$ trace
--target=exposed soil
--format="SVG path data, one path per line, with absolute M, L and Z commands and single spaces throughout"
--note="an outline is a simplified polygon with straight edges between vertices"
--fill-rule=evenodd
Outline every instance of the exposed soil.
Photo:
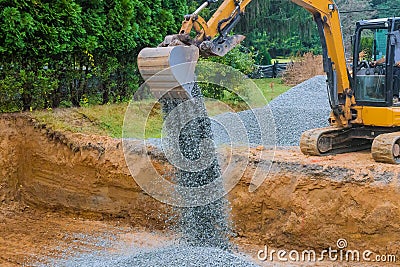
M 170 207 L 157 201 L 142 191 L 132 178 L 126 165 L 120 140 L 99 136 L 55 132 L 36 122 L 26 115 L 10 114 L 0 116 L 0 226 L 0 266 L 13 266 L 37 260 L 45 261 L 47 256 L 57 256 L 73 243 L 77 249 L 90 248 L 96 249 L 96 244 L 77 240 L 75 233 L 86 233 L 91 236 L 113 234 L 119 238 L 153 243 L 147 235 L 141 238 L 130 235 L 138 229 L 154 232 L 165 231 L 174 222 L 173 211 Z M 375 163 L 368 151 L 327 157 L 306 157 L 295 148 L 277 150 L 268 177 L 253 194 L 248 191 L 256 164 L 269 162 L 267 157 L 257 155 L 267 151 L 260 147 L 251 151 L 250 165 L 239 183 L 228 196 L 232 206 L 232 214 L 237 236 L 234 241 L 253 255 L 266 244 L 275 248 L 321 250 L 328 247 L 335 247 L 338 238 L 346 238 L 350 249 L 368 249 L 376 253 L 391 253 L 400 257 L 400 215 L 399 166 Z M 148 175 L 147 170 L 141 170 L 140 158 L 150 156 L 156 169 L 161 172 L 169 171 L 169 166 L 164 161 L 161 152 L 154 149 L 144 154 L 143 145 L 138 140 L 133 157 L 138 159 L 137 175 Z M 238 148 L 232 152 L 236 160 L 245 160 L 245 153 Z M 228 153 L 223 149 L 219 152 L 224 155 Z
M 121 219 L 105 220 L 97 217 L 83 216 L 76 214 L 57 211 L 33 209 L 28 206 L 19 205 L 12 207 L 8 205 L 3 205 L 0 209 L 0 266 L 16 266 L 20 265 L 31 266 L 36 266 L 39 264 L 52 265 L 50 260 L 72 257 L 78 253 L 87 253 L 91 251 L 108 251 L 112 252 L 134 247 L 149 248 L 156 248 L 172 242 L 172 237 L 167 233 L 163 231 L 151 230 L 141 227 L 133 227 L 128 221 Z
M 53 212 L 34 209 L 23 205 L 11 207 L 3 205 L 0 210 L 0 265 L 3 266 L 29 265 L 38 262 L 46 263 L 46 257 L 57 257 L 69 249 L 71 245 L 78 247 L 89 249 L 95 249 L 95 244 L 88 244 L 82 239 L 76 238 L 77 234 L 84 234 L 87 236 L 99 236 L 101 235 L 115 233 L 117 228 L 111 224 L 118 225 L 118 222 L 101 222 L 94 219 L 84 219 L 75 215 L 67 215 L 60 212 Z
M 7 204 L 15 200 L 22 202 L 34 208 L 48 208 L 91 215 L 130 218 L 134 225 L 158 226 L 165 220 L 158 213 L 165 214 L 164 208 L 169 208 L 165 205 L 162 205 L 143 192 L 133 180 L 126 165 L 120 140 L 100 136 L 77 134 L 59 133 L 46 128 L 27 117 L 15 115 L 4 115 L 0 121 L 0 136 L 1 140 L 0 153 L 0 167 L 2 171 L 1 182 L 0 199 Z

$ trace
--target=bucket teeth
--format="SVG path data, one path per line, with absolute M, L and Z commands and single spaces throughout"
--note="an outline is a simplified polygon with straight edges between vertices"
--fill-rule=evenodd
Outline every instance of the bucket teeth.
M 154 97 L 158 99 L 162 97 L 167 98 L 172 98 L 187 99 L 191 98 L 191 91 L 194 85 L 196 64 L 199 57 L 199 51 L 197 47 L 193 46 L 185 46 L 180 46 L 163 47 L 151 48 L 145 48 L 138 54 L 138 67 L 141 74 Z

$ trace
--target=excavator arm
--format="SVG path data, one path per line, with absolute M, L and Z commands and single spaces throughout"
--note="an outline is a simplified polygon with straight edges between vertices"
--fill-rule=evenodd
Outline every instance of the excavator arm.
M 239 20 L 250 0 L 225 0 L 207 22 L 199 14 L 203 9 L 216 2 L 216 0 L 209 0 L 202 4 L 194 13 L 185 16 L 182 26 L 178 34 L 167 36 L 158 48 L 145 48 L 138 55 L 138 67 L 145 80 L 169 67 L 173 67 L 179 64 L 187 62 L 197 62 L 199 55 L 208 56 L 223 56 L 243 40 L 245 36 L 237 35 L 230 36 L 229 34 Z M 350 87 L 346 64 L 339 14 L 337 7 L 333 0 L 290 0 L 294 3 L 308 10 L 313 16 L 317 24 L 323 50 L 324 70 L 327 74 L 329 99 L 332 110 L 330 119 L 331 125 L 345 127 L 351 119 L 350 107 L 355 104 L 353 93 Z M 148 81 L 150 89 L 156 97 L 183 98 L 191 98 L 190 87 L 179 86 L 179 77 L 175 77 L 172 70 L 171 75 L 164 75 L 154 82 Z M 190 36 L 194 31 L 195 37 Z M 171 85 L 175 86 L 171 91 Z M 194 67 L 190 67 L 194 71 Z
M 206 56 L 223 56 L 241 42 L 245 37 L 242 35 L 236 35 L 230 36 L 228 35 L 239 21 L 246 7 L 252 0 L 225 0 L 218 8 L 207 23 L 199 14 L 203 9 L 218 1 L 216 0 L 208 0 L 199 7 L 194 13 L 185 16 L 185 17 L 180 30 L 178 34 L 167 36 L 164 41 L 160 46 L 194 45 L 198 47 L 201 55 Z M 193 30 L 196 35 L 193 39 L 190 36 Z
M 332 125 L 345 127 L 352 118 L 350 107 L 355 104 L 355 100 L 353 92 L 350 88 L 350 78 L 347 70 L 345 54 L 345 49 L 343 43 L 339 13 L 336 4 L 331 0 L 322 1 L 316 0 L 292 0 L 292 2 L 306 9 L 312 14 L 317 25 L 322 47 L 323 55 L 323 67 L 327 75 L 329 100 L 332 111 L 330 119 Z
M 245 37 L 241 35 L 228 35 L 238 22 L 246 7 L 252 0 L 225 0 L 219 7 L 207 22 L 198 14 L 204 9 L 218 0 L 207 0 L 193 13 L 185 16 L 180 30 L 178 34 L 166 36 L 163 42 L 156 48 L 145 48 L 138 54 L 138 67 L 141 74 L 150 88 L 151 93 L 158 99 L 163 98 L 175 98 L 186 99 L 191 98 L 191 91 L 193 87 L 188 80 L 183 78 L 182 76 L 194 77 L 194 66 L 200 55 L 205 56 L 223 56 L 240 43 Z M 181 84 L 184 79 L 187 84 Z M 185 70 L 183 74 L 179 69 Z

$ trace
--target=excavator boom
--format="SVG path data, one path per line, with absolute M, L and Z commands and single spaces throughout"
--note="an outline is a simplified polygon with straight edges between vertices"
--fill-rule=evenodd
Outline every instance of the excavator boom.
M 199 14 L 203 9 L 215 2 L 215 0 L 209 0 L 202 4 L 194 13 L 185 16 L 178 34 L 167 36 L 158 48 L 144 48 L 138 56 L 138 64 L 140 72 L 145 79 L 167 68 L 173 67 L 172 63 L 185 63 L 180 59 L 185 59 L 189 62 L 197 62 L 199 55 L 208 56 L 223 56 L 243 40 L 245 36 L 237 35 L 230 36 L 229 33 L 238 22 L 250 0 L 224 0 L 207 23 Z M 332 110 L 331 119 L 331 125 L 346 126 L 351 118 L 350 106 L 356 103 L 349 85 L 340 22 L 338 10 L 333 0 L 293 0 L 291 1 L 312 13 L 318 26 L 324 57 L 324 69 L 328 76 L 329 98 Z M 162 75 L 157 82 L 149 83 L 151 92 L 157 97 L 163 96 L 172 98 L 179 97 L 190 98 L 190 92 L 182 86 L 178 86 L 171 91 L 171 85 L 178 83 L 178 77 L 174 76 L 174 72 L 170 72 L 170 75 Z M 196 34 L 194 38 L 189 37 L 193 30 Z M 187 47 L 182 49 L 177 47 Z
M 333 0 L 290 0 L 311 13 L 317 26 L 323 53 L 323 66 L 327 76 L 328 96 L 332 112 L 329 119 L 331 127 L 310 130 L 303 133 L 300 142 L 300 148 L 303 153 L 309 155 L 326 155 L 364 149 L 372 146 L 372 154 L 375 160 L 400 164 L 400 103 L 392 101 L 392 95 L 399 90 L 393 85 L 400 84 L 400 78 L 394 75 L 394 51 L 396 45 L 395 29 L 400 28 L 400 19 L 396 18 L 358 22 L 354 50 L 353 54 L 354 58 L 352 76 L 348 73 L 338 8 Z M 194 71 L 199 56 L 223 56 L 242 41 L 245 37 L 241 35 L 229 35 L 251 0 L 224 0 L 207 23 L 200 15 L 201 11 L 218 0 L 207 0 L 194 13 L 185 16 L 179 33 L 169 36 L 156 48 L 145 48 L 138 55 L 138 67 L 153 95 L 159 99 L 168 98 L 184 100 L 192 98 L 191 92 L 195 78 Z M 368 62 L 357 61 L 361 45 L 361 33 L 362 29 L 373 30 L 373 35 L 386 38 L 387 45 L 377 41 L 373 43 L 388 50 L 386 64 L 383 69 L 371 70 Z M 383 35 L 377 31 L 385 30 L 387 34 Z M 377 51 L 374 45 L 369 51 Z M 366 40 L 370 40 L 372 35 L 370 33 Z M 356 103 L 354 91 L 357 97 Z

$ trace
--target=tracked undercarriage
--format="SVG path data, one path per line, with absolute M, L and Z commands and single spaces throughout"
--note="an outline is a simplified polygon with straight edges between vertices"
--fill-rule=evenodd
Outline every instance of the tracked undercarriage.
M 345 153 L 367 149 L 371 149 L 372 155 L 375 161 L 394 164 L 400 164 L 400 128 L 394 128 L 373 127 L 361 126 L 359 127 L 353 126 L 354 127 L 342 128 L 329 127 L 309 130 L 303 133 L 300 142 L 300 148 L 302 152 L 307 155 L 319 156 Z

